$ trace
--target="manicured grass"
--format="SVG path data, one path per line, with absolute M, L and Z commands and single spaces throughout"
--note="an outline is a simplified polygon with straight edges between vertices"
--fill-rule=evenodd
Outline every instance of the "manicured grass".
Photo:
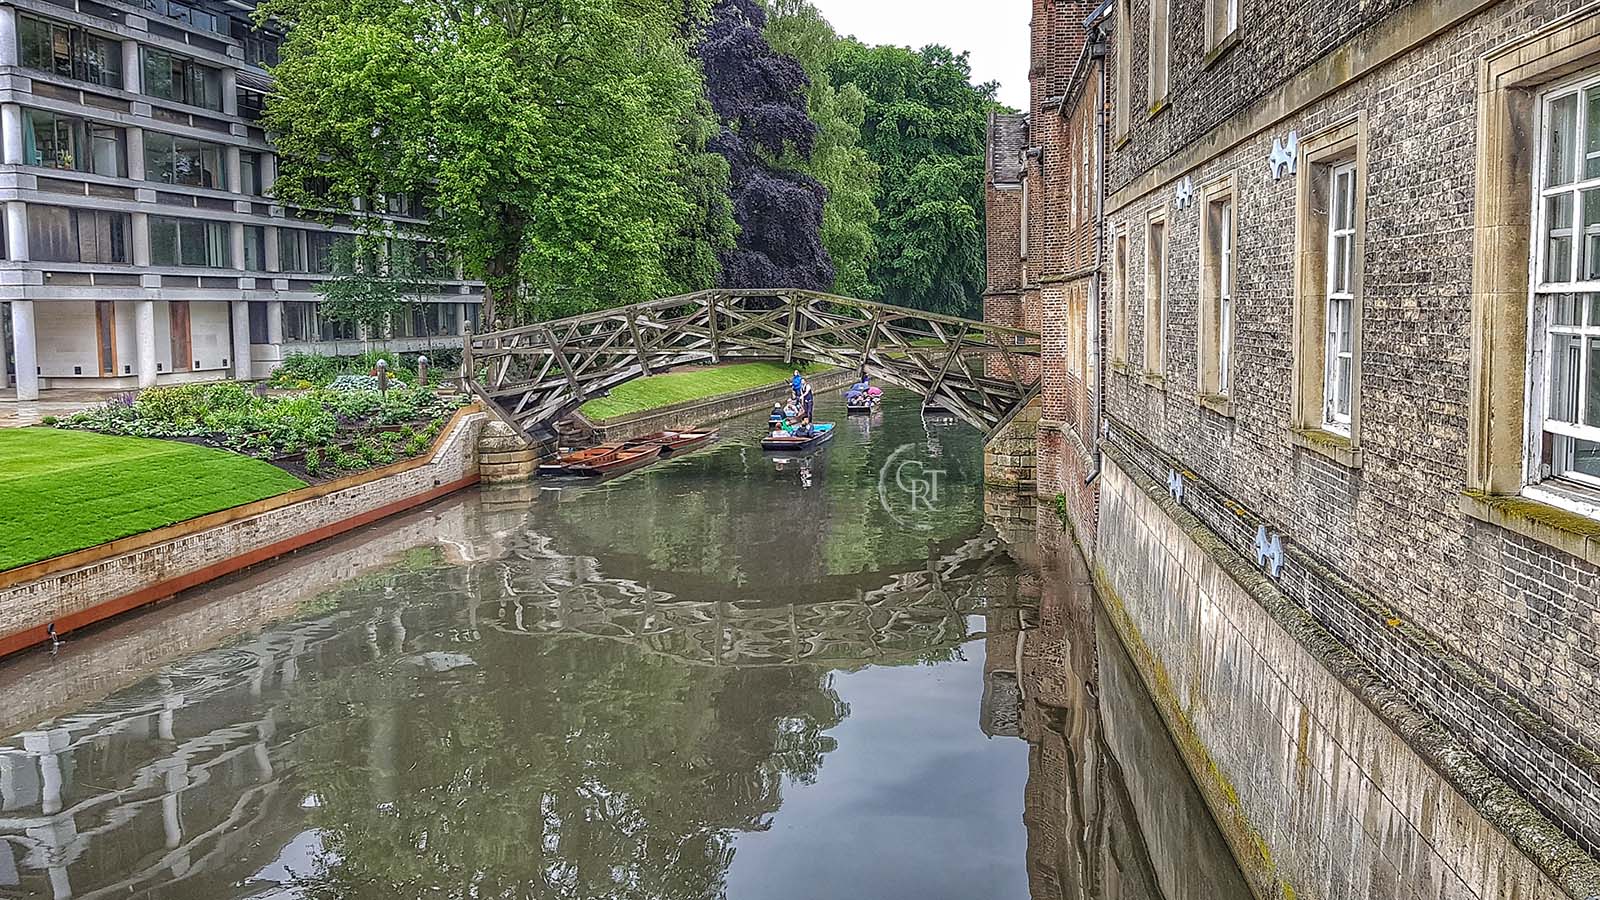
M 792 377 L 793 367 L 774 362 L 756 362 L 694 369 L 637 379 L 614 389 L 609 397 L 591 401 L 581 408 L 581 412 L 592 421 L 603 421 L 630 414 L 683 402 L 787 382 Z M 802 374 L 811 375 L 828 370 L 827 366 L 813 365 L 802 368 Z
M 300 488 L 304 483 L 271 464 L 241 455 L 177 442 L 44 428 L 0 429 L 0 571 L 19 566 Z

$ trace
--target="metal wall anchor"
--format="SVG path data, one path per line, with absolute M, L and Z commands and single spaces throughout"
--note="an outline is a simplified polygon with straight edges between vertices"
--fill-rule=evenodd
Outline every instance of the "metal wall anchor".
M 1263 568 L 1271 577 L 1276 578 L 1280 575 L 1284 560 L 1284 551 L 1281 535 L 1275 533 L 1269 534 L 1264 525 L 1258 525 L 1255 541 L 1256 561 L 1257 566 Z

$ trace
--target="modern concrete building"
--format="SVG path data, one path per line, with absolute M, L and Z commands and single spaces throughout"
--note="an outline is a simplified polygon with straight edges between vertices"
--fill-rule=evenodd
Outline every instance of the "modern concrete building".
M 61 387 L 128 388 L 195 380 L 263 377 L 288 352 L 346 354 L 374 347 L 418 351 L 459 332 L 478 314 L 482 287 L 441 271 L 436 292 L 380 336 L 319 316 L 317 284 L 328 275 L 330 249 L 347 224 L 324 225 L 271 201 L 276 164 L 273 149 L 260 123 L 278 36 L 251 26 L 252 2 L 146 0 L 142 6 L 110 0 L 18 0 L 0 4 L 0 194 L 5 208 L 0 283 L 5 381 L 22 400 Z M 387 205 L 398 223 L 420 222 L 410 198 L 393 198 Z
M 996 117 L 990 133 L 988 316 L 1038 326 L 1045 346 L 1037 466 L 1041 532 L 1070 530 L 1084 550 L 1105 603 L 1260 897 L 1600 896 L 1600 411 L 1600 3 L 1526 0 L 1252 4 L 1225 0 L 1109 0 L 1092 10 L 1070 0 L 1033 2 L 1033 101 L 1025 117 Z

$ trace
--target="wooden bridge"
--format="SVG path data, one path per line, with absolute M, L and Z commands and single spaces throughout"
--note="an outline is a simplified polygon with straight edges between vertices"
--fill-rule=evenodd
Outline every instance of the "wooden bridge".
M 814 292 L 776 289 L 701 292 L 511 329 L 466 335 L 463 369 L 470 391 L 530 443 L 551 439 L 556 423 L 586 403 L 629 381 L 688 363 L 763 360 L 821 363 L 856 370 L 923 396 L 927 405 L 941 407 L 992 435 L 1026 405 L 1038 389 L 1024 360 L 1036 360 L 1041 350 L 1036 332 Z

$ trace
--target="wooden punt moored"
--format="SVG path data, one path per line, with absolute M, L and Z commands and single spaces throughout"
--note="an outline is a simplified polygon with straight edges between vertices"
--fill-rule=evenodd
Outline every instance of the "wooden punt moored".
M 662 449 L 659 443 L 635 446 L 626 446 L 618 451 L 609 458 L 598 461 L 569 465 L 566 469 L 567 474 L 583 477 L 602 477 L 624 474 L 660 460 Z

